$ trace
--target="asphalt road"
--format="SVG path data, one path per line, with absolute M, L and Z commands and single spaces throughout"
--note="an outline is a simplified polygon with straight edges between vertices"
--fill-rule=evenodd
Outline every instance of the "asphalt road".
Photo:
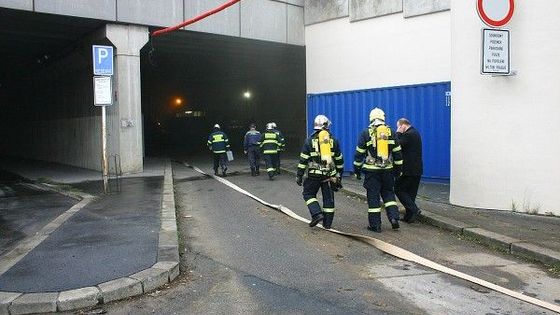
M 326 314 L 549 314 L 540 308 L 388 255 L 360 242 L 305 225 L 248 198 L 212 179 L 206 178 L 181 164 L 174 164 L 174 180 L 182 249 L 181 276 L 168 288 L 134 299 L 102 306 L 111 314 Z M 384 221 L 385 232 L 374 236 L 445 265 L 547 301 L 559 303 L 560 282 L 540 266 L 521 261 L 459 238 L 447 232 L 421 224 L 405 225 L 397 233 L 388 229 L 389 224 Z M 309 216 L 301 195 L 301 188 L 295 185 L 291 175 L 282 175 L 270 183 L 264 176 L 254 178 L 247 174 L 245 164 L 231 165 L 230 170 L 243 172 L 228 179 L 245 189 L 270 202 L 283 204 L 303 216 Z M 366 204 L 361 200 L 339 193 L 336 197 L 337 210 L 333 227 L 342 230 L 361 233 L 371 233 L 364 228 L 367 224 Z M 194 164 L 209 171 L 209 163 L 194 160 Z

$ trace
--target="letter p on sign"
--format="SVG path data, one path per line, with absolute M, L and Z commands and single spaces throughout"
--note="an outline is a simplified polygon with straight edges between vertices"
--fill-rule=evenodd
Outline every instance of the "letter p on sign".
M 93 74 L 96 75 L 110 76 L 113 75 L 113 46 L 106 46 L 92 45 L 93 65 Z

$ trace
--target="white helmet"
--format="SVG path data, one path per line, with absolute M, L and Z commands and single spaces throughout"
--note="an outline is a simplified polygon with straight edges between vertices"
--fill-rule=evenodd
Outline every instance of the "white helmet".
M 221 128 L 219 124 L 215 124 L 214 127 L 215 128 L 220 129 Z
M 329 129 L 331 124 L 330 120 L 324 115 L 317 115 L 314 120 L 313 127 L 314 130 Z
M 266 126 L 266 130 L 273 130 L 274 128 L 273 123 L 267 123 Z
M 275 129 L 277 128 L 277 126 L 275 122 L 271 122 L 272 128 Z
M 374 122 L 377 118 L 377 120 L 385 121 L 385 115 L 384 111 L 377 107 L 370 111 L 369 118 L 370 122 Z

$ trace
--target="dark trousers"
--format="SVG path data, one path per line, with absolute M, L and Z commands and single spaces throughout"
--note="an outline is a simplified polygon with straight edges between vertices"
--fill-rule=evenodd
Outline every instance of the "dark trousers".
M 257 170 L 259 167 L 260 154 L 260 150 L 258 146 L 251 146 L 247 148 L 247 153 L 249 164 L 252 170 Z
M 214 153 L 213 156 L 213 166 L 214 172 L 217 172 L 220 166 L 223 173 L 227 168 L 227 157 L 226 153 Z
M 277 164 L 278 154 L 264 154 L 264 158 L 267 170 L 269 177 L 273 177 L 276 173 L 276 167 L 275 167 Z
M 396 180 L 395 187 L 395 192 L 398 198 L 405 208 L 406 210 L 405 219 L 411 218 L 410 217 L 419 211 L 419 209 L 415 202 L 420 182 L 421 176 L 409 176 L 403 175 Z
M 275 165 L 274 166 L 276 173 L 276 174 L 280 174 L 280 150 L 276 155 Z
M 394 191 L 394 179 L 392 170 L 376 170 L 378 171 L 365 172 L 365 177 L 363 187 L 366 188 L 367 193 L 368 211 L 368 219 L 370 227 L 377 228 L 381 226 L 381 197 L 389 220 L 396 219 L 394 220 L 399 220 L 399 214 Z
M 311 178 L 306 178 L 303 184 L 303 198 L 305 201 L 312 217 L 314 217 L 322 213 L 324 214 L 323 225 L 327 229 L 331 227 L 334 216 L 335 207 L 334 202 L 334 193 L 331 187 L 331 184 L 326 177 L 315 178 L 309 177 Z M 321 189 L 323 200 L 323 208 L 322 210 L 317 198 L 318 189 Z

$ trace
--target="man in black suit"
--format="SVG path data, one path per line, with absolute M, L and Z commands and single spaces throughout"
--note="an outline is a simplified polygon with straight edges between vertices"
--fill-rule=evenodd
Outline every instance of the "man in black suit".
M 396 179 L 395 186 L 395 192 L 398 198 L 407 211 L 402 221 L 409 223 L 414 223 L 421 211 L 416 204 L 415 201 L 423 169 L 422 154 L 422 143 L 420 134 L 411 124 L 409 120 L 405 118 L 400 118 L 397 123 L 397 136 L 402 148 L 403 164 L 401 176 Z

